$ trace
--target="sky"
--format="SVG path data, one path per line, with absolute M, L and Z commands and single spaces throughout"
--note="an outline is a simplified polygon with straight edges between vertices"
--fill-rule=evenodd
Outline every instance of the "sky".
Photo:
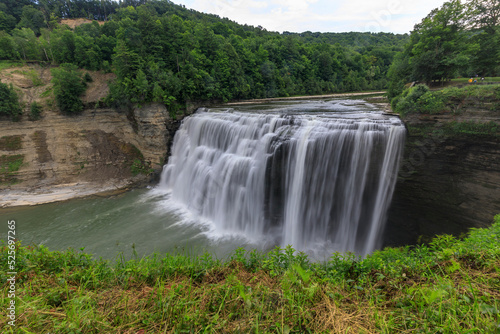
M 254 26 L 261 26 L 269 31 L 276 31 L 303 32 L 307 31 L 318 32 L 348 32 L 352 31 L 365 32 L 380 32 L 409 33 L 413 28 L 417 24 L 435 8 L 440 7 L 446 0 L 173 0 L 172 2 L 201 12 L 214 14 L 228 18 L 241 24 L 246 24 Z

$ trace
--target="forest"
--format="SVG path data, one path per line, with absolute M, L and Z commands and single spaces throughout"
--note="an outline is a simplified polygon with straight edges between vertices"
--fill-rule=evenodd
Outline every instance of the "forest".
M 65 0 L 8 0 L 0 3 L 0 60 L 17 60 L 53 65 L 72 64 L 79 68 L 91 70 L 113 71 L 117 77 L 110 87 L 109 104 L 123 110 L 133 105 L 154 101 L 161 102 L 174 109 L 182 107 L 185 101 L 208 101 L 221 102 L 244 99 L 380 89 L 387 87 L 387 72 L 395 54 L 402 49 L 409 36 L 389 33 L 320 33 L 316 32 L 282 33 L 268 31 L 264 28 L 238 24 L 228 19 L 187 9 L 166 0 L 123 1 Z M 87 18 L 95 21 L 81 25 L 73 30 L 59 22 L 69 18 Z
M 61 77 L 69 76 L 78 79 L 75 70 L 82 69 L 116 73 L 116 80 L 110 83 L 110 93 L 106 102 L 119 110 L 129 110 L 133 105 L 151 102 L 163 102 L 172 110 L 182 109 L 187 101 L 204 101 L 221 102 L 257 98 L 308 95 L 353 91 L 388 89 L 388 98 L 393 101 L 403 93 L 408 83 L 424 83 L 430 86 L 441 85 L 454 78 L 484 76 L 494 77 L 500 75 L 500 46 L 498 30 L 500 2 L 493 0 L 450 1 L 432 11 L 408 34 L 346 32 L 342 33 L 325 33 L 306 31 L 301 33 L 268 31 L 264 28 L 240 24 L 216 15 L 201 13 L 165 0 L 127 0 L 118 2 L 107 0 L 7 0 L 0 3 L 0 60 L 31 62 L 52 66 L 63 65 Z M 85 18 L 93 21 L 72 29 L 60 20 Z M 66 110 L 70 112 L 80 110 L 77 99 L 73 99 Z M 5 87 L 1 87 L 3 94 L 13 101 L 16 97 Z M 75 86 L 67 80 L 66 85 Z
M 424 83 L 430 86 L 434 85 L 441 86 L 446 82 L 455 78 L 472 78 L 495 77 L 500 75 L 500 43 L 499 36 L 500 2 L 496 0 L 473 0 L 467 1 L 453 0 L 443 4 L 441 8 L 437 8 L 430 12 L 420 23 L 416 24 L 403 51 L 397 54 L 388 72 L 389 85 L 388 96 L 392 100 L 402 93 L 406 84 L 410 82 Z

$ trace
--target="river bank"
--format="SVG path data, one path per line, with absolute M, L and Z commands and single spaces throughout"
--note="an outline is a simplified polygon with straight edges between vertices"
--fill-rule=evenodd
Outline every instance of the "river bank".
M 111 196 L 122 193 L 140 185 L 127 180 L 123 181 L 111 182 L 107 184 L 88 182 L 83 182 L 63 184 L 59 184 L 51 186 L 40 187 L 24 190 L 19 189 L 5 190 L 0 193 L 0 208 L 16 207 L 23 206 L 30 206 L 51 203 L 92 196 Z

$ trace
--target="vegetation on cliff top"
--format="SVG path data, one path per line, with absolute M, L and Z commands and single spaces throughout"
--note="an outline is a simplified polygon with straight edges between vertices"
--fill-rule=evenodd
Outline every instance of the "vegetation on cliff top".
M 434 83 L 440 84 L 449 80 L 460 77 L 477 77 L 498 76 L 500 72 L 500 64 L 498 56 L 500 52 L 499 34 L 500 2 L 488 0 L 473 0 L 467 1 L 453 0 L 443 4 L 441 8 L 435 9 L 417 25 L 411 33 L 409 41 L 402 52 L 397 54 L 388 72 L 389 84 L 388 96 L 390 100 L 403 93 L 407 82 L 422 82 L 430 86 Z
M 393 110 L 399 113 L 403 116 L 416 113 L 425 114 L 431 114 L 448 113 L 457 114 L 464 111 L 469 107 L 480 108 L 493 111 L 499 110 L 500 104 L 500 84 L 488 85 L 482 85 L 468 84 L 463 87 L 451 87 L 438 90 L 432 90 L 424 84 L 420 84 L 404 90 L 402 94 L 392 99 L 391 104 Z
M 474 229 L 462 240 L 446 235 L 437 237 L 427 245 L 385 249 L 361 259 L 351 254 L 334 254 L 327 262 L 313 263 L 304 255 L 290 248 L 274 250 L 267 254 L 238 250 L 226 261 L 215 260 L 208 254 L 198 257 L 168 254 L 127 261 L 121 258 L 112 264 L 75 251 L 53 252 L 42 246 L 9 246 L 16 249 L 16 304 L 17 312 L 16 329 L 28 332 L 85 333 L 121 333 L 208 332 L 345 333 L 462 333 L 469 332 L 494 333 L 500 331 L 500 215 L 496 215 L 494 225 L 486 229 Z M 14 328 L 7 325 L 7 263 L 9 245 L 0 248 L 3 269 L 1 274 L 2 290 L 0 325 L 5 333 L 14 333 Z

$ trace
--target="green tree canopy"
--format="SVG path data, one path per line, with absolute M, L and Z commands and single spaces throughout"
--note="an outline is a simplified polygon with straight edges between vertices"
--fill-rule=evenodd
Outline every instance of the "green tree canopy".
M 58 106 L 61 111 L 67 113 L 76 113 L 83 110 L 83 104 L 80 96 L 85 92 L 86 86 L 76 65 L 72 64 L 63 64 L 58 68 L 51 69 L 53 87 L 56 100 Z

